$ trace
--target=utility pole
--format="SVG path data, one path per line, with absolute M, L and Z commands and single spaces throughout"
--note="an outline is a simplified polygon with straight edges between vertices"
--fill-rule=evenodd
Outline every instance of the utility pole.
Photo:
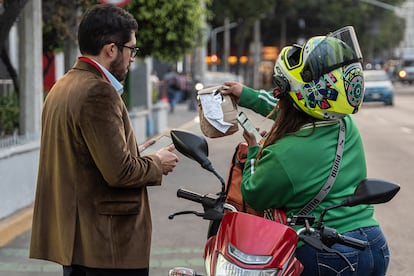
M 207 69 L 207 65 L 205 61 L 206 53 L 207 52 L 206 47 L 208 36 L 208 31 L 206 19 L 203 15 L 202 21 L 201 32 L 200 40 L 197 47 L 193 51 L 191 57 L 191 71 L 193 86 L 196 82 L 200 82 L 204 83 L 205 79 L 205 74 Z M 188 108 L 190 110 L 195 111 L 197 110 L 196 91 L 190 95 L 190 98 Z M 203 9 L 205 8 L 205 0 L 200 0 L 200 4 Z
M 229 72 L 229 64 L 228 59 L 230 55 L 230 30 L 229 26 L 230 22 L 229 23 L 229 18 L 226 17 L 224 21 L 224 25 L 225 29 L 224 30 L 224 45 L 223 62 L 223 66 L 224 72 Z
M 41 111 L 43 100 L 42 50 L 42 36 L 41 21 L 42 17 L 41 0 L 33 0 L 27 2 L 22 12 L 21 21 L 19 21 L 19 65 L 21 89 L 20 104 L 20 135 L 39 136 L 41 127 Z
M 261 46 L 260 25 L 260 19 L 256 19 L 254 25 L 254 32 L 253 53 L 253 58 L 254 62 L 253 67 L 253 87 L 257 89 L 259 86 L 259 68 L 261 57 Z
M 233 22 L 226 25 L 215 28 L 211 31 L 211 55 L 217 55 L 217 34 L 226 30 L 226 29 L 229 30 L 233 28 L 237 27 L 238 23 L 234 22 Z M 212 66 L 212 71 L 217 71 L 217 66 L 218 65 L 214 64 Z M 229 43 L 230 45 L 230 40 Z

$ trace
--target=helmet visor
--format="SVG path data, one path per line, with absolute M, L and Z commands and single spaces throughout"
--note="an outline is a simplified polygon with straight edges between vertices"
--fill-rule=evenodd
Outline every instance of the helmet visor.
M 362 55 L 354 28 L 351 26 L 347 26 L 327 35 L 309 54 L 305 62 L 303 71 L 301 73 L 302 78 L 305 82 L 309 82 L 313 80 L 318 79 L 325 74 L 338 68 L 344 66 L 357 62 L 362 62 Z

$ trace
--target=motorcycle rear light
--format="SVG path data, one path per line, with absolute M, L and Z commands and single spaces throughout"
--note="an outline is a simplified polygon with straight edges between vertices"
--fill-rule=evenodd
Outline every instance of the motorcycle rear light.
M 215 276 L 276 276 L 278 272 L 278 269 L 256 269 L 258 270 L 251 269 L 247 269 L 240 267 L 226 259 L 222 254 L 218 254 L 217 259 L 216 265 Z
M 247 254 L 243 252 L 235 247 L 233 245 L 229 244 L 228 249 L 229 254 L 233 257 L 242 262 L 246 264 L 258 265 L 261 264 L 266 264 L 270 262 L 272 258 L 272 256 L 262 255 L 253 255 Z

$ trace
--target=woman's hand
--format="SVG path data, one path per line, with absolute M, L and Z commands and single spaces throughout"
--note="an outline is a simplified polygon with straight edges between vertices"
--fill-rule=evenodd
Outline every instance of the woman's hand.
M 255 137 L 253 133 L 247 132 L 245 129 L 243 132 L 243 136 L 249 147 L 253 146 L 257 146 L 258 144 Z
M 253 146 L 257 146 L 258 144 L 255 137 L 253 133 L 247 132 L 245 129 L 243 132 L 243 136 L 249 147 Z M 260 132 L 260 134 L 263 138 L 261 140 L 259 144 L 262 145 L 264 142 L 265 136 L 267 135 L 267 131 L 264 130 Z M 257 127 L 256 129 L 259 131 L 259 130 Z
M 224 83 L 221 89 L 221 93 L 224 95 L 228 95 L 232 96 L 236 103 L 240 102 L 239 101 L 240 96 L 242 92 L 243 86 L 241 83 L 232 81 L 229 81 Z

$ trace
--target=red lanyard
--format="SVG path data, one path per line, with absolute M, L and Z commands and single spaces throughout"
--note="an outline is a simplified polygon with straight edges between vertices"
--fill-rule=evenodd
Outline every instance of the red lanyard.
M 84 56 L 82 56 L 78 58 L 80 60 L 88 63 L 95 67 L 102 75 L 109 83 L 110 81 L 104 72 L 96 62 L 89 58 Z

